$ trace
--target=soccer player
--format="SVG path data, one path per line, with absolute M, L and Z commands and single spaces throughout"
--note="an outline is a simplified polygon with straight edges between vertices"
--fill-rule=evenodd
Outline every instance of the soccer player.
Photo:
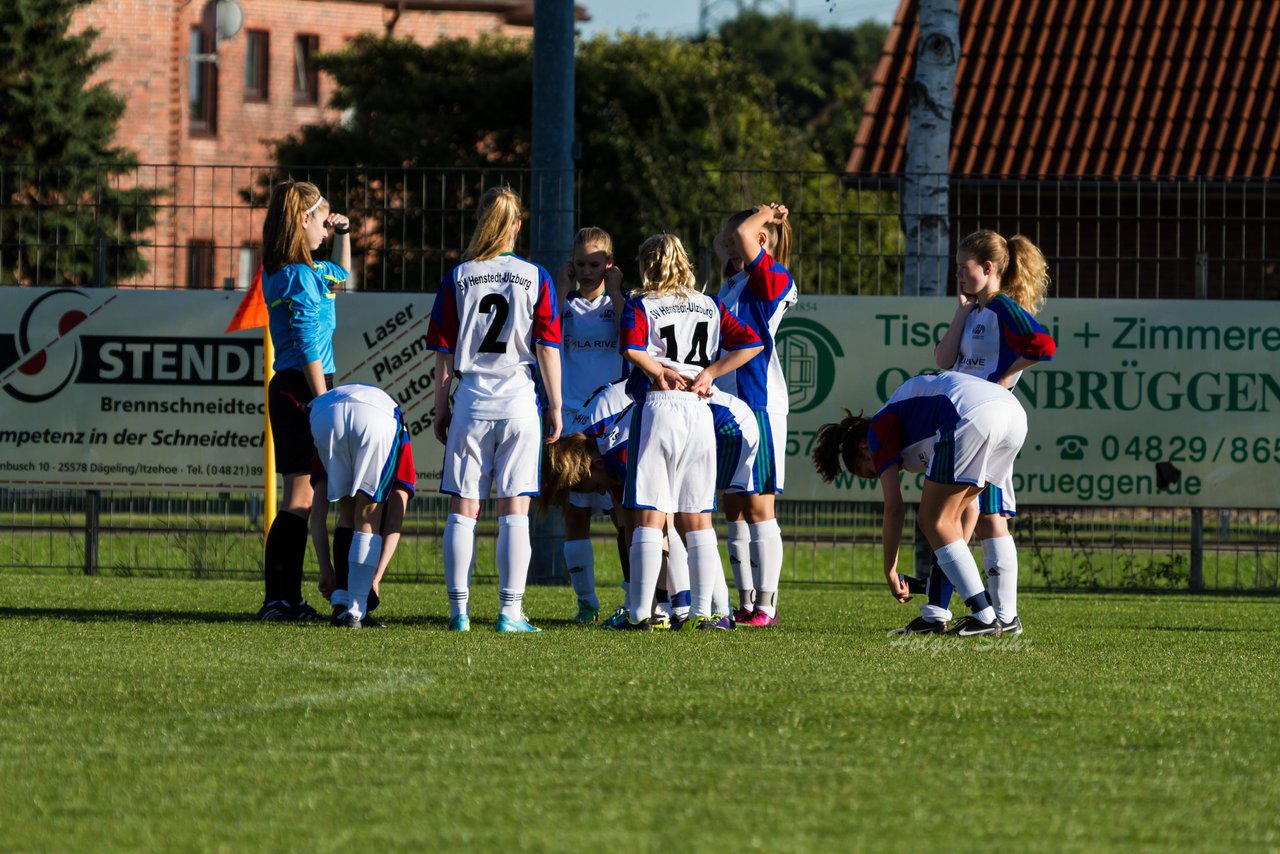
M 331 624 L 348 628 L 381 627 L 381 623 L 368 616 L 369 602 L 396 549 L 408 501 L 414 494 L 416 478 L 410 439 L 397 404 L 385 391 L 371 385 L 351 384 L 337 387 L 316 398 L 310 405 L 310 428 L 318 454 L 312 484 L 326 487 L 327 501 L 319 501 L 312 512 L 311 531 L 320 566 L 322 591 L 328 588 L 333 609 Z M 343 544 L 336 532 L 332 559 L 328 548 L 327 527 L 328 502 L 339 502 L 338 530 L 351 529 L 346 556 L 338 553 Z
M 263 226 L 263 296 L 268 308 L 268 326 L 275 352 L 274 373 L 268 389 L 268 408 L 277 470 L 284 476 L 283 502 L 267 533 L 264 556 L 264 601 L 256 617 L 265 621 L 317 621 L 323 619 L 302 597 L 301 586 L 313 492 L 309 478 L 315 453 L 306 406 L 330 388 L 335 369 L 332 340 L 336 324 L 332 286 L 346 281 L 350 267 L 349 219 L 333 211 L 316 186 L 305 182 L 286 181 L 273 186 Z M 315 262 L 312 254 L 333 230 L 333 261 Z
M 1012 390 L 1024 369 L 1054 358 L 1056 342 L 1033 317 L 1043 305 L 1049 282 L 1047 264 L 1041 251 L 1028 239 L 1018 234 L 1007 240 L 994 231 L 974 232 L 961 240 L 956 254 L 958 306 L 947 332 L 934 349 L 937 367 L 974 375 Z M 972 507 L 966 509 L 965 522 L 967 532 L 976 529 L 982 544 L 985 570 L 997 615 L 1005 633 L 1021 634 L 1022 626 L 1017 607 L 1017 550 L 1007 522 L 1012 515 L 1013 497 L 992 486 L 986 489 Z M 915 629 L 928 632 L 937 628 L 937 622 L 923 614 Z
M 554 289 L 546 270 L 513 254 L 522 219 L 519 196 L 508 187 L 492 188 L 480 198 L 477 223 L 463 261 L 441 283 L 428 328 L 427 346 L 437 351 L 435 381 L 435 435 L 445 446 L 441 492 L 452 496 L 442 544 L 452 631 L 469 631 L 469 576 L 474 550 L 474 530 L 481 500 L 496 492 L 498 520 L 497 554 L 500 612 L 494 627 L 498 632 L 539 633 L 523 614 L 522 604 L 531 552 L 528 512 L 531 497 L 539 493 L 540 442 L 555 442 L 561 431 L 560 350 L 561 330 Z M 539 370 L 547 403 L 540 416 L 534 369 Z M 459 381 L 451 403 L 450 391 L 455 376 Z
M 699 292 L 689 258 L 678 238 L 669 234 L 651 236 L 640 246 L 639 259 L 641 285 L 626 304 L 622 324 L 624 355 L 639 374 L 632 373 L 644 395 L 633 411 L 627 452 L 628 470 L 623 504 L 637 515 L 630 556 L 631 578 L 629 621 L 619 628 L 648 628 L 653 596 L 661 566 L 662 532 L 670 512 L 688 550 L 693 620 L 700 628 L 731 628 L 731 617 L 711 613 L 716 573 L 724 577 L 710 516 L 715 494 L 715 437 L 712 413 L 701 398 L 710 396 L 713 380 L 747 363 L 762 350 L 761 339 L 714 299 Z
M 730 560 L 739 594 L 739 609 L 734 615 L 739 625 L 750 628 L 777 625 L 777 596 L 783 561 L 783 542 L 776 518 L 775 496 L 783 492 L 789 396 L 776 345 L 776 334 L 786 311 L 798 301 L 798 290 L 785 265 L 789 262 L 791 230 L 786 206 L 774 202 L 742 211 L 729 218 L 713 244 L 730 277 L 719 290 L 719 301 L 757 335 L 763 344 L 763 354 L 716 381 L 719 387 L 744 401 L 757 415 L 760 439 L 755 466 L 756 488 L 748 493 L 726 493 L 724 499 Z
M 574 239 L 571 259 L 560 268 L 556 281 L 562 324 L 562 374 L 563 424 L 571 424 L 588 399 L 598 390 L 623 376 L 625 371 L 618 345 L 618 321 L 623 303 L 621 270 L 614 264 L 612 239 L 608 233 L 596 226 L 580 229 Z M 572 493 L 564 510 L 565 535 L 564 554 L 578 606 L 575 622 L 595 622 L 599 613 L 599 602 L 595 588 L 594 553 L 590 536 L 592 516 L 596 513 L 610 514 L 614 506 L 607 493 Z
M 952 625 L 949 633 L 965 637 L 1001 634 L 1002 629 L 964 534 L 962 513 L 988 483 L 1004 490 L 1011 484 L 1013 462 L 1027 435 L 1026 413 L 1011 392 L 995 383 L 950 371 L 939 375 L 914 377 L 903 383 L 872 418 L 847 414 L 841 422 L 822 425 L 811 457 L 824 482 L 832 482 L 842 465 L 859 477 L 879 479 L 884 498 L 883 525 L 884 574 L 894 596 L 904 603 L 911 593 L 896 569 L 905 510 L 899 471 L 924 472 L 927 476 L 916 517 L 940 567 L 973 613 Z

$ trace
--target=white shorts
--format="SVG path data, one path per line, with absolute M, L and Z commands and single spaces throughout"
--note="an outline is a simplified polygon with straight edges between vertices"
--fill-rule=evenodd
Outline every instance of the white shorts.
M 393 486 L 400 446 L 399 439 L 400 424 L 393 413 L 357 400 L 334 399 L 327 395 L 318 398 L 309 415 L 312 434 L 319 462 L 327 481 L 327 500 L 332 502 L 362 493 L 373 502 L 383 502 Z
M 464 411 L 455 413 L 449 427 L 440 488 L 441 493 L 469 499 L 487 499 L 492 488 L 498 498 L 538 495 L 542 444 L 541 418 L 537 415 L 493 420 L 473 418 Z
M 757 491 L 754 479 L 754 474 L 760 441 L 759 427 L 756 415 L 743 401 L 716 388 L 708 403 L 711 409 L 716 433 L 717 455 L 717 488 L 734 493 L 753 493 Z
M 949 484 L 965 483 L 980 487 L 990 485 L 999 488 L 1004 512 L 1011 514 L 1017 511 L 1012 478 L 1014 462 L 1026 438 L 1027 424 L 1025 411 L 1010 394 L 1007 399 L 993 400 L 971 409 L 953 430 L 938 431 L 926 478 L 935 482 Z
M 634 408 L 627 449 L 628 473 L 623 505 L 631 509 L 650 509 L 668 513 L 694 513 L 711 512 L 715 509 L 716 447 L 713 417 L 709 405 L 692 393 L 673 391 L 649 391 L 643 405 Z
M 576 508 L 592 510 L 592 515 L 608 515 L 613 509 L 613 502 L 611 496 L 607 493 L 590 493 L 570 492 L 569 499 L 569 505 Z

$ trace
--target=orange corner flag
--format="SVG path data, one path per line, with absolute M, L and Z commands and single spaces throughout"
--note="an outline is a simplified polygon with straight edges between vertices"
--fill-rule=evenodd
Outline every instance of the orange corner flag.
M 250 288 L 238 306 L 234 315 L 224 333 L 228 333 L 243 330 L 268 326 L 268 312 L 263 295 L 261 279 L 262 275 L 261 266 L 255 275 Z

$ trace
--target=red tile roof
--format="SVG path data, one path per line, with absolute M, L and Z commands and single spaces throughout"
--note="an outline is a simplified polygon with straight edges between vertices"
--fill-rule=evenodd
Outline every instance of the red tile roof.
M 1280 170 L 1280 3 L 1276 0 L 959 0 L 962 54 L 958 65 L 950 165 L 952 175 L 1081 175 L 1131 177 L 1278 177 Z M 904 168 L 908 120 L 906 81 L 913 75 L 917 32 L 916 0 L 902 0 L 872 81 L 868 104 L 846 169 L 860 173 L 900 173 Z

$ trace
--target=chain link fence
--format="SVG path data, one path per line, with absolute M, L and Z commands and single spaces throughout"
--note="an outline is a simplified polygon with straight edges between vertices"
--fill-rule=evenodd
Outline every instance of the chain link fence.
M 1050 261 L 1053 297 L 1280 299 L 1280 234 L 1280 210 L 1273 182 L 1195 178 L 1135 181 L 1096 178 L 998 176 L 951 182 L 951 239 L 979 228 L 1027 234 Z M 283 174 L 277 167 L 152 165 L 112 179 L 122 187 L 151 187 L 162 191 L 146 210 L 101 209 L 91 192 L 61 193 L 57 167 L 0 166 L 0 274 L 8 284 L 247 288 L 258 265 L 265 189 Z M 255 578 L 261 573 L 263 525 L 261 494 L 153 494 L 0 489 L 0 567 L 73 572 Z M 1057 589 L 1195 589 L 1280 593 L 1280 514 L 1273 510 L 1023 506 L 1014 524 L 1026 587 Z M 898 178 L 797 172 L 724 171 L 707 173 L 724 205 L 671 225 L 696 252 L 704 282 L 719 279 L 709 244 L 726 216 L 755 202 L 780 200 L 791 208 L 796 235 L 791 268 L 804 293 L 856 295 L 901 294 L 906 244 L 898 221 Z M 355 288 L 430 292 L 459 258 L 471 229 L 475 202 L 484 188 L 505 182 L 528 199 L 530 172 L 523 170 L 317 168 L 289 170 L 289 177 L 311 181 L 356 223 Z M 785 577 L 792 582 L 881 584 L 878 504 L 782 500 L 777 505 L 787 547 Z M 394 571 L 399 579 L 442 579 L 439 545 L 446 513 L 443 498 L 424 494 L 412 503 Z M 493 530 L 481 523 L 476 572 L 493 574 Z M 605 566 L 613 538 L 605 522 L 596 530 Z M 954 278 L 947 259 L 939 259 L 945 283 Z M 126 251 L 136 252 L 142 265 L 127 263 Z

